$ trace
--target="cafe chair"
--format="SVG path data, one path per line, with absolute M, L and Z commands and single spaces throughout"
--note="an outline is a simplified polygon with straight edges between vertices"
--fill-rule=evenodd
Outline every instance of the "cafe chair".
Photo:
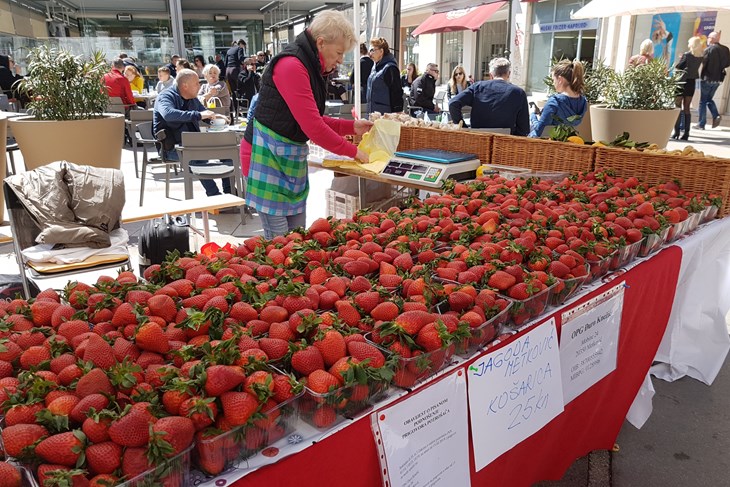
M 164 152 L 160 153 L 164 155 L 150 157 L 149 153 L 157 154 L 157 142 L 154 137 L 152 131 L 152 121 L 138 122 L 135 124 L 137 136 L 135 138 L 137 146 L 141 146 L 143 150 L 142 167 L 139 205 L 142 206 L 145 192 L 145 186 L 147 169 L 150 164 L 155 165 L 164 164 L 166 172 L 165 175 L 165 191 L 166 199 L 170 197 L 169 193 L 170 185 L 170 167 L 174 169 L 176 175 L 178 174 L 177 169 L 178 161 L 173 161 L 165 159 Z
M 203 132 L 182 132 L 182 145 L 177 148 L 179 154 L 184 183 L 185 199 L 193 199 L 193 180 L 230 178 L 231 184 L 231 189 L 236 191 L 238 197 L 245 198 L 245 183 L 241 171 L 239 143 L 236 132 Z M 209 164 L 198 166 L 190 166 L 190 160 L 208 160 Z M 245 225 L 246 217 L 246 205 L 240 207 L 241 222 Z M 231 159 L 233 162 L 232 167 L 219 162 L 224 159 Z
M 140 177 L 138 165 L 138 138 L 136 135 L 138 134 L 137 125 L 143 122 L 152 122 L 153 118 L 153 110 L 130 110 L 129 119 L 124 121 L 127 127 L 127 130 L 130 136 L 133 153 L 135 168 L 135 175 L 138 179 Z
M 107 108 L 107 112 L 112 113 L 125 114 L 127 107 L 122 101 L 121 97 L 109 97 Z
M 248 113 L 249 105 L 249 99 L 242 97 L 236 97 L 237 102 L 236 111 L 235 116 L 236 114 L 236 119 L 246 118 Z
M 34 297 L 42 289 L 50 288 L 62 289 L 69 280 L 73 280 L 90 284 L 94 283 L 98 277 L 104 273 L 109 273 L 108 269 L 119 269 L 132 270 L 129 253 L 92 256 L 81 262 L 66 264 L 43 263 L 37 264 L 27 262 L 22 253 L 23 250 L 36 245 L 35 239 L 40 233 L 40 228 L 32 215 L 24 205 L 8 182 L 4 182 L 3 188 L 13 239 L 13 245 L 24 292 L 26 298 Z
M 8 176 L 16 174 L 16 170 L 14 157 L 14 153 L 20 149 L 13 135 L 12 134 L 10 125 L 9 123 L 7 127 L 6 142 L 6 152 L 7 156 L 6 171 L 6 176 Z

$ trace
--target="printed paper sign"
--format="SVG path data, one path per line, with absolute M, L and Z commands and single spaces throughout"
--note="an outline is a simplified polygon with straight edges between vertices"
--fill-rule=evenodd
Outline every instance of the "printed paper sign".
M 569 403 L 616 368 L 619 333 L 624 294 L 624 283 L 563 314 L 560 341 L 560 350 L 564 404 Z
M 555 321 L 551 318 L 508 345 L 479 358 L 468 367 L 468 394 L 476 471 L 481 470 L 499 456 L 536 432 L 563 411 L 560 359 Z
M 385 485 L 396 487 L 407 487 L 470 486 L 466 386 L 465 374 L 461 369 L 392 406 L 373 413 L 371 417 L 376 443 L 380 440 L 379 449 L 385 458 L 381 460 L 381 471 Z

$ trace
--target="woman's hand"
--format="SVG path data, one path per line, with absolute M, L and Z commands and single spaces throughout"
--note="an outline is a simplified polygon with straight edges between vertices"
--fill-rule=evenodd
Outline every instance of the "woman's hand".
M 356 159 L 357 160 L 363 163 L 368 163 L 369 161 L 369 155 L 365 152 L 358 148 L 357 152 Z
M 354 123 L 354 130 L 357 135 L 362 135 L 369 131 L 372 126 L 373 126 L 373 122 L 366 120 L 356 120 Z

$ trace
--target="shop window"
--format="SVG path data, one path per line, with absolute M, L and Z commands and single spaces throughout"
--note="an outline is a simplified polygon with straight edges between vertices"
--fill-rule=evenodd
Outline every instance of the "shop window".
M 447 82 L 454 68 L 463 63 L 463 47 L 464 31 L 455 31 L 442 34 L 442 59 L 440 67 L 440 79 L 436 83 Z M 435 62 L 435 60 L 428 60 L 428 62 Z
M 505 21 L 497 21 L 493 22 L 487 22 L 481 26 L 479 33 L 479 45 L 478 49 L 479 69 L 479 73 L 473 73 L 475 79 L 489 79 L 488 66 L 491 59 L 505 56 L 508 23 Z
M 413 26 L 405 28 L 404 49 L 404 55 L 402 65 L 404 70 L 408 63 L 413 62 L 417 67 L 419 64 L 419 49 L 418 38 L 412 36 L 412 32 L 416 29 L 417 26 Z

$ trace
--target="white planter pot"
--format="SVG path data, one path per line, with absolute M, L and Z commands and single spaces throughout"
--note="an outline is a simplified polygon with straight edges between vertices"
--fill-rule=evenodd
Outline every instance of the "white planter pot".
M 593 105 L 590 107 L 592 136 L 595 141 L 609 142 L 624 132 L 628 132 L 631 140 L 638 142 L 647 142 L 656 144 L 661 148 L 665 148 L 672 131 L 680 110 L 676 108 L 669 110 L 634 110 L 610 109 L 603 105 Z

